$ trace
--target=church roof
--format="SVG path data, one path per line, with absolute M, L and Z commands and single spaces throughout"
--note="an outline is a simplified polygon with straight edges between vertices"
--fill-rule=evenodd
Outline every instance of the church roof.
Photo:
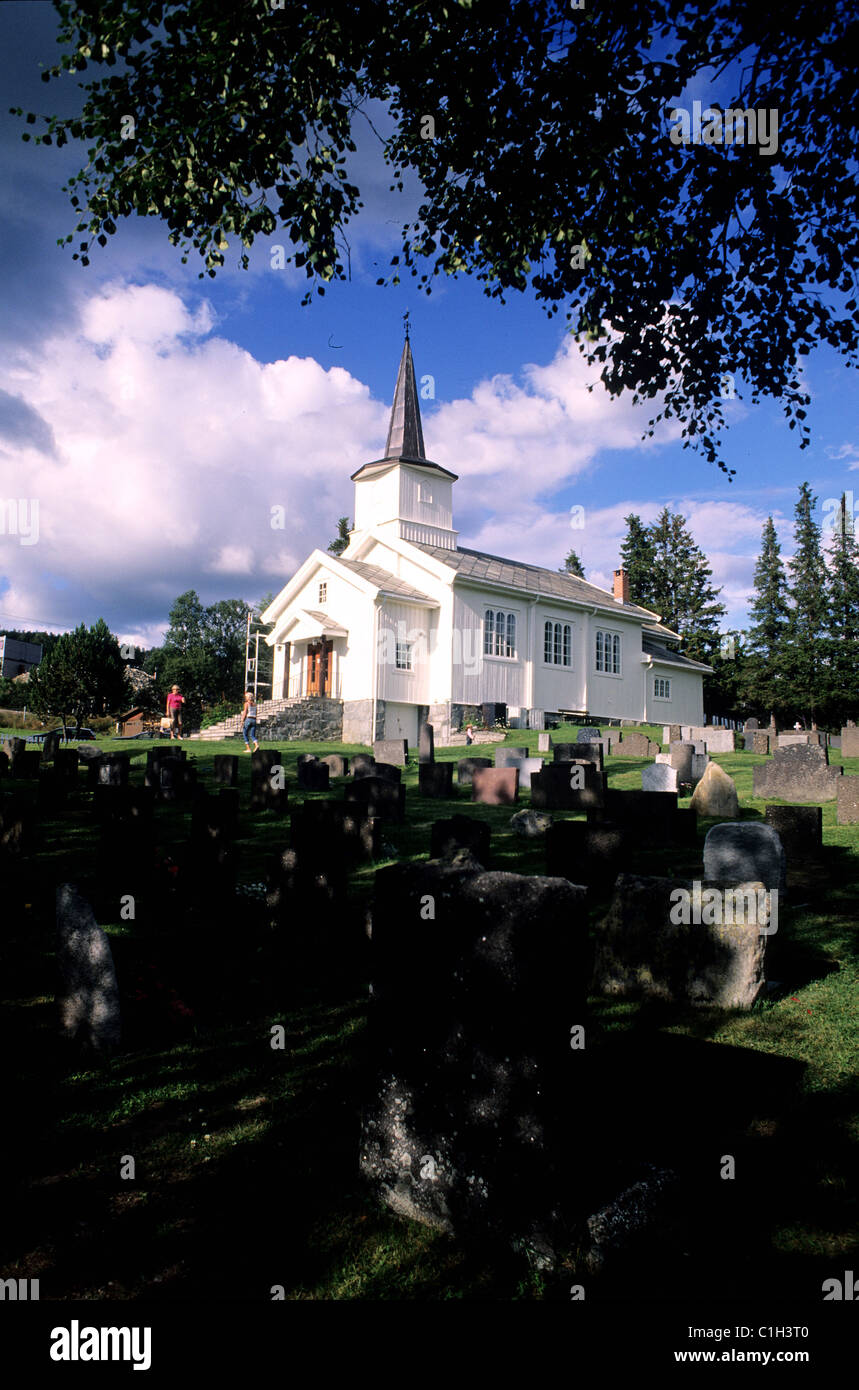
M 460 576 L 489 584 L 495 583 L 530 593 L 565 599 L 589 606 L 596 604 L 633 618 L 652 620 L 654 616 L 650 611 L 631 603 L 617 603 L 610 593 L 573 575 L 460 547 L 453 550 L 411 540 L 409 544 L 456 570 Z
M 712 667 L 670 650 L 664 644 L 657 641 L 645 630 L 642 634 L 642 651 L 656 660 L 698 671 L 705 672 L 712 671 Z
M 437 601 L 429 597 L 380 567 L 360 561 L 345 559 L 339 556 L 337 562 L 361 577 L 384 593 L 396 598 L 400 598 L 438 608 Z

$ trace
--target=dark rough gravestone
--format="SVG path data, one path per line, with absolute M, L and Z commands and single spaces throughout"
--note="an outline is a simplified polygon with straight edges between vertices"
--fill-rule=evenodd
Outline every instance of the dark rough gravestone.
M 819 858 L 822 848 L 822 807 L 813 805 L 797 806 L 767 805 L 765 809 L 765 821 L 778 835 L 784 849 L 788 864 Z
M 770 751 L 770 737 L 768 733 L 761 731 L 756 731 L 753 735 L 752 750 L 755 754 L 762 755 L 769 755 Z
M 348 758 L 339 754 L 327 754 L 320 760 L 327 765 L 329 769 L 330 778 L 345 777 L 349 775 L 350 767 Z
M 517 765 L 522 760 L 528 758 L 530 750 L 526 747 L 498 746 L 494 752 L 494 766 L 499 769 Z
M 756 718 L 750 718 L 745 721 L 744 726 L 744 732 L 756 732 L 759 728 L 759 723 Z
M 585 727 L 578 730 L 577 739 L 577 743 L 585 743 L 590 741 L 599 739 L 601 736 L 601 732 L 598 728 L 592 727 Z
M 842 825 L 855 824 L 859 823 L 859 776 L 849 775 L 844 777 L 838 782 L 837 793 L 837 824 Z
M 25 739 L 17 737 L 8 737 L 3 740 L 2 749 L 12 763 L 19 756 L 26 751 L 27 746 Z
M 560 1185 L 572 1179 L 562 1156 L 562 1134 L 576 1062 L 568 1041 L 571 1025 L 584 1015 L 588 955 L 586 892 L 562 880 L 484 871 L 466 851 L 451 860 L 385 868 L 376 875 L 370 948 L 372 989 L 367 1038 L 374 1075 L 362 1120 L 360 1165 L 375 1194 L 395 1212 L 450 1233 L 490 1233 L 512 1243 L 551 1244 Z
M 432 860 L 451 857 L 461 850 L 468 850 L 484 868 L 489 868 L 491 829 L 487 822 L 467 816 L 456 815 L 450 818 L 434 822 L 431 827 L 431 839 L 430 856 Z
M 97 765 L 97 786 L 128 786 L 129 774 L 129 758 L 127 754 L 119 753 L 117 754 L 104 754 Z
M 378 817 L 383 820 L 403 821 L 405 812 L 406 787 L 402 785 L 379 777 L 363 777 L 346 787 L 346 801 L 359 803 L 365 810 L 368 815 Z
M 10 763 L 9 755 L 4 751 L 0 751 L 0 778 L 5 777 L 9 771 Z
M 617 750 L 621 755 L 646 757 L 651 755 L 651 742 L 645 734 L 627 730 L 622 737 Z
M 590 823 L 608 822 L 629 830 L 632 844 L 653 848 L 670 846 L 677 842 L 677 793 L 608 789 L 604 793 L 603 807 L 588 812 L 588 819 Z
M 782 893 L 785 886 L 786 855 L 781 840 L 772 826 L 753 822 L 738 822 L 715 825 L 707 834 L 704 845 L 704 877 L 709 880 L 724 882 L 740 882 L 761 881 L 767 890 L 776 889 Z
M 544 836 L 553 823 L 553 817 L 546 812 L 529 809 L 523 809 L 512 816 L 509 823 L 510 829 L 522 838 L 533 839 Z
M 17 793 L 0 797 L 0 861 L 6 857 L 16 859 L 27 850 L 32 832 L 32 815 L 28 801 Z
M 819 745 L 796 745 L 777 748 L 769 762 L 755 766 L 753 770 L 753 796 L 765 799 L 772 798 L 790 802 L 815 803 L 836 799 L 838 783 L 842 774 L 842 767 L 829 767 L 827 749 Z
M 550 876 L 564 877 L 575 884 L 611 886 L 629 855 L 629 836 L 627 830 L 608 824 L 592 825 L 586 822 L 567 820 L 553 823 L 546 837 L 546 873 Z
M 73 884 L 66 883 L 59 886 L 56 893 L 56 915 L 57 929 L 56 954 L 61 983 L 57 998 L 62 1035 L 69 1041 L 76 1043 L 86 1052 L 105 1053 L 119 1047 L 121 1031 L 119 991 L 108 937 L 96 922 L 92 909 Z
M 406 765 L 408 754 L 408 741 L 403 739 L 390 739 L 388 740 L 378 740 L 373 743 L 373 755 L 376 761 L 397 765 L 401 767 Z
M 217 786 L 229 788 L 238 787 L 239 755 L 220 754 L 214 756 L 214 782 Z
M 574 744 L 559 744 L 554 747 L 554 762 L 572 762 L 591 761 L 601 773 L 604 767 L 604 750 L 601 742 L 586 742 L 582 741 Z
M 669 743 L 682 741 L 682 726 L 678 724 L 672 724 L 668 726 L 668 737 L 666 741 Z
M 474 770 L 489 768 L 493 765 L 489 758 L 467 758 L 459 760 L 457 764 L 457 781 L 459 786 L 471 786 Z
M 694 903 L 695 882 L 688 880 L 619 875 L 609 912 L 597 929 L 592 991 L 620 998 L 651 998 L 673 1003 L 707 1004 L 727 1008 L 750 1008 L 765 984 L 764 965 L 767 936 L 761 932 L 758 920 L 729 921 L 724 911 L 714 913 L 718 920 L 712 925 L 694 921 L 692 909 L 683 921 L 678 891 L 686 894 L 686 903 Z M 760 883 L 737 885 L 740 890 L 754 887 L 757 896 Z M 700 882 L 698 890 L 723 886 Z
M 419 736 L 419 763 L 434 762 L 434 730 L 432 725 L 428 723 L 424 723 L 420 725 Z
M 440 799 L 450 799 L 454 796 L 453 783 L 453 774 L 454 766 L 452 762 L 424 762 L 419 764 L 419 793 L 424 796 Z
M 305 755 L 298 760 L 298 785 L 299 789 L 312 792 L 329 792 L 330 770 L 328 766 L 310 755 Z
M 559 762 L 544 765 L 543 770 L 531 777 L 531 803 L 534 808 L 548 811 L 565 810 L 576 812 L 584 812 L 602 805 L 604 794 L 604 776 L 591 761 Z
M 492 805 L 504 805 L 513 804 L 518 801 L 519 782 L 519 768 L 487 767 L 489 768 L 475 768 L 472 774 L 472 803 Z

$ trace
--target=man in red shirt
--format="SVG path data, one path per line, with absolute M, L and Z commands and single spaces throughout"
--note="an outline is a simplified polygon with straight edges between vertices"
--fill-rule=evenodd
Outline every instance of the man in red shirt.
M 177 738 L 181 741 L 182 718 L 181 713 L 184 697 L 179 693 L 180 689 L 178 685 L 174 685 L 167 697 L 166 709 L 167 717 L 171 719 L 171 741 Z

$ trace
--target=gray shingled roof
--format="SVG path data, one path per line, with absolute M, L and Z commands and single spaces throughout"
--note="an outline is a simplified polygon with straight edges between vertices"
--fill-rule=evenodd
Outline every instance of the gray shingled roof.
M 672 651 L 662 643 L 658 642 L 645 631 L 642 635 L 642 649 L 644 653 L 650 655 L 657 661 L 661 660 L 699 671 L 709 671 L 713 668 L 703 663 L 697 662 L 687 657 Z
M 486 583 L 498 583 L 530 593 L 565 599 L 586 605 L 597 604 L 634 618 L 653 620 L 653 613 L 636 605 L 616 603 L 611 594 L 575 576 L 461 547 L 454 550 L 413 541 L 409 541 L 412 545 L 457 571 L 458 575 Z
M 338 562 L 363 578 L 382 592 L 395 597 L 417 602 L 434 607 L 438 607 L 437 601 L 418 591 L 383 568 L 360 561 L 348 560 L 338 556 Z
M 335 631 L 339 632 L 343 630 L 342 625 L 334 620 L 328 615 L 320 611 L 310 610 L 304 610 L 308 617 L 319 624 L 322 629 L 328 631 Z

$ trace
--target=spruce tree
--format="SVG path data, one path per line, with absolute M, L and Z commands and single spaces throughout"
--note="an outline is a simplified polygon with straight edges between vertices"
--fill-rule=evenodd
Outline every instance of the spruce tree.
M 836 515 L 835 533 L 829 552 L 829 709 L 835 722 L 841 725 L 848 716 L 855 719 L 859 704 L 859 553 L 852 513 L 848 510 L 846 498 L 842 493 L 840 510 Z
M 574 549 L 571 549 L 566 558 L 559 572 L 569 574 L 575 577 L 585 578 L 585 572 L 581 561 Z
M 756 713 L 771 717 L 784 712 L 791 700 L 787 662 L 787 646 L 790 616 L 787 594 L 787 582 L 774 523 L 771 515 L 764 524 L 761 550 L 754 573 L 755 597 L 749 609 L 751 624 L 747 637 L 748 656 L 744 692 L 749 705 Z
M 796 708 L 814 728 L 819 710 L 825 703 L 829 674 L 827 656 L 829 616 L 828 587 L 821 545 L 820 527 L 813 514 L 818 501 L 805 481 L 800 486 L 800 494 L 795 510 L 795 552 L 789 562 L 791 610 L 789 632 L 789 670 L 791 691 Z
M 685 518 L 665 508 L 647 533 L 652 556 L 651 566 L 652 576 L 648 607 L 659 614 L 663 624 L 679 634 L 684 653 L 693 659 L 707 662 L 718 651 L 720 640 L 719 624 L 726 611 L 725 606 L 717 600 L 721 590 L 713 588 L 711 566 L 685 526 Z
M 627 535 L 621 547 L 622 563 L 628 577 L 630 598 L 632 602 L 647 608 L 652 608 L 654 552 L 649 529 L 636 514 L 630 514 L 625 519 L 627 527 Z

